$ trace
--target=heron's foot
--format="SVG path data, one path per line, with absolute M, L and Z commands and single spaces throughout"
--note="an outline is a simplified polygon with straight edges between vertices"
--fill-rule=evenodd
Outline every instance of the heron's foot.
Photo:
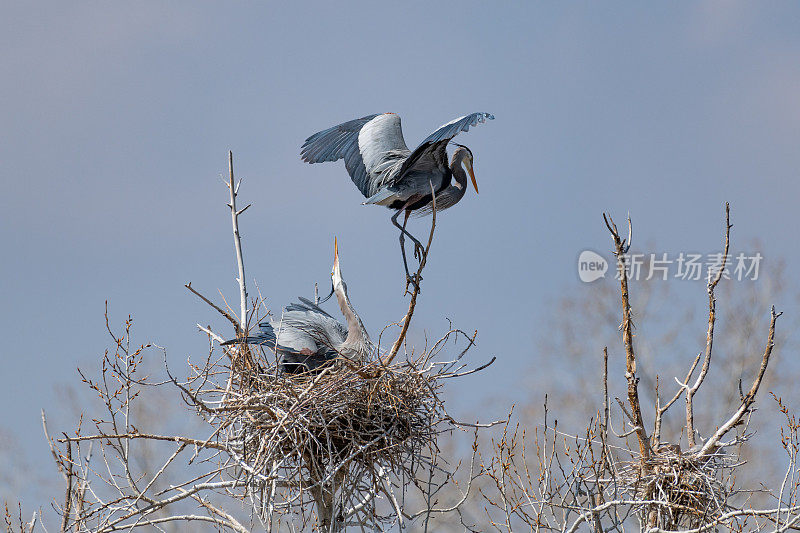
M 425 249 L 422 244 L 416 241 L 415 240 L 414 257 L 419 261 L 421 261 L 424 253 Z

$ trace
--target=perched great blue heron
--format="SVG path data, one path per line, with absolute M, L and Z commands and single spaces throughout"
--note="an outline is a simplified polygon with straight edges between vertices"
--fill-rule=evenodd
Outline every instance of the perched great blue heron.
M 333 267 L 331 275 L 332 285 L 331 293 L 325 298 L 323 302 L 335 294 L 342 312 L 346 320 L 346 327 L 322 309 L 315 303 L 301 297 L 300 302 L 287 305 L 280 318 L 271 318 L 258 324 L 260 330 L 256 335 L 225 341 L 222 345 L 241 343 L 263 345 L 276 352 L 281 358 L 281 366 L 286 373 L 296 373 L 315 370 L 340 355 L 354 361 L 364 362 L 375 352 L 375 347 L 348 297 L 347 286 L 342 278 L 339 264 L 338 245 L 335 240 L 335 250 Z
M 400 231 L 400 243 L 407 279 L 411 280 L 405 255 L 404 236 L 408 236 L 415 244 L 415 257 L 421 257 L 424 246 L 405 229 L 410 213 L 416 210 L 427 211 L 432 210 L 433 190 L 436 196 L 437 211 L 451 207 L 463 197 L 467 181 L 466 168 L 477 194 L 478 190 L 473 169 L 473 156 L 468 148 L 458 145 L 448 167 L 446 146 L 458 133 L 494 117 L 488 113 L 473 113 L 456 119 L 441 126 L 412 151 L 405 145 L 399 116 L 393 113 L 384 113 L 359 118 L 319 132 L 307 138 L 301 149 L 301 158 L 310 164 L 344 159 L 346 168 L 353 182 L 367 199 L 363 204 L 379 204 L 398 211 L 390 219 Z M 402 226 L 398 223 L 397 218 L 404 211 L 405 217 Z M 455 175 L 457 186 L 450 185 Z

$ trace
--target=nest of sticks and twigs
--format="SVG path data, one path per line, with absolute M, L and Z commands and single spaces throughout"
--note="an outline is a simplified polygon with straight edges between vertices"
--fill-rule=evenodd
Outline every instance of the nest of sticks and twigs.
M 433 360 L 451 338 L 464 334 L 453 329 L 420 356 L 389 364 L 382 361 L 355 363 L 340 357 L 313 373 L 289 374 L 283 372 L 279 362 L 256 354 L 249 348 L 242 346 L 231 352 L 231 367 L 227 370 L 218 363 L 195 368 L 195 374 L 181 387 L 187 400 L 197 408 L 216 429 L 213 436 L 214 447 L 222 451 L 219 472 L 266 508 L 257 512 L 269 516 L 292 514 L 308 519 L 304 501 L 316 500 L 317 516 L 324 529 L 335 519 L 347 524 L 348 517 L 368 501 L 358 502 L 358 494 L 383 493 L 392 504 L 389 514 L 400 517 L 401 511 L 391 487 L 404 487 L 404 483 L 396 480 L 414 480 L 419 471 L 439 469 L 437 439 L 441 434 L 460 427 L 447 413 L 439 394 L 445 380 L 479 371 L 487 365 L 468 371 L 461 359 L 475 340 L 468 337 L 468 345 L 456 359 L 444 362 Z M 373 520 L 391 520 L 372 509 Z
M 355 363 L 340 357 L 313 373 L 289 374 L 283 372 L 279 362 L 242 346 L 229 353 L 231 366 L 227 369 L 218 363 L 195 368 L 195 374 L 181 387 L 187 400 L 197 408 L 216 429 L 212 438 L 217 449 L 224 450 L 219 470 L 251 494 L 265 494 L 270 497 L 257 496 L 259 501 L 282 502 L 268 512 L 304 514 L 303 502 L 310 498 L 317 500 L 317 508 L 334 512 L 335 501 L 346 502 L 360 491 L 378 487 L 394 505 L 393 513 L 400 513 L 390 487 L 394 485 L 403 488 L 404 482 L 390 480 L 414 480 L 420 471 L 439 471 L 437 438 L 442 434 L 461 427 L 446 412 L 440 393 L 446 380 L 480 371 L 491 363 L 469 370 L 462 359 L 475 340 L 459 330 L 451 330 L 431 347 L 412 357 L 389 364 L 380 360 L 367 363 Z M 455 358 L 447 361 L 436 360 L 448 342 L 463 336 L 468 344 Z
M 651 505 L 644 505 L 648 513 L 656 513 L 660 524 L 666 524 L 670 527 L 696 528 L 705 523 L 711 517 L 724 514 L 732 486 L 725 473 L 731 469 L 734 457 L 719 452 L 706 456 L 700 457 L 692 453 L 683 453 L 678 445 L 663 445 L 652 451 L 647 464 L 647 471 L 643 472 L 639 459 L 621 464 L 618 473 L 618 480 L 622 491 L 643 502 L 657 502 Z
M 275 459 L 279 458 L 287 465 L 294 464 L 315 468 L 344 467 L 354 463 L 366 466 L 379 464 L 393 468 L 405 464 L 406 460 L 432 444 L 437 431 L 437 422 L 445 416 L 442 404 L 437 395 L 440 384 L 435 374 L 423 371 L 408 362 L 387 366 L 376 363 L 358 365 L 338 360 L 314 374 L 284 374 L 275 366 L 247 377 L 247 387 L 228 393 L 224 403 L 227 413 L 223 424 L 235 433 L 231 435 L 241 459 L 252 473 L 268 474 L 273 468 Z

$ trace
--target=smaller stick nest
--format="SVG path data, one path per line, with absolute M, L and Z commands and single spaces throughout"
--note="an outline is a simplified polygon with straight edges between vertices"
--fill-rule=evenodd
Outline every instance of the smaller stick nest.
M 670 528 L 681 527 L 695 528 L 700 526 L 711 516 L 716 516 L 722 513 L 731 488 L 723 481 L 728 456 L 718 454 L 700 459 L 691 454 L 683 454 L 678 445 L 664 445 L 653 451 L 648 464 L 649 472 L 643 474 L 639 460 L 624 463 L 620 478 L 625 492 L 644 500 L 661 502 L 652 507 L 660 516 L 660 523 L 667 524 Z
M 238 393 L 229 393 L 225 404 L 230 414 L 223 423 L 230 443 L 238 443 L 235 447 L 246 470 L 269 477 L 277 461 L 282 464 L 282 479 L 293 478 L 302 466 L 320 471 L 361 466 L 369 470 L 377 464 L 396 470 L 416 463 L 408 460 L 431 446 L 442 422 L 449 420 L 437 395 L 439 384 L 436 372 L 423 372 L 407 361 L 387 367 L 375 362 L 358 366 L 340 358 L 316 374 L 284 374 L 273 365 L 265 372 L 250 372 L 245 385 L 240 381 Z

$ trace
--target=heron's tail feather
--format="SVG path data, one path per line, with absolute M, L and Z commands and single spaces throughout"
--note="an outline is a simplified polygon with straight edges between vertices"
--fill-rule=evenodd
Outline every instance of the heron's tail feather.
M 380 204 L 384 202 L 396 194 L 396 191 L 393 191 L 388 188 L 383 188 L 378 191 L 373 195 L 365 200 L 363 203 L 364 205 L 371 204 Z
M 221 343 L 221 346 L 225 346 L 242 343 L 245 344 L 253 344 L 273 346 L 275 345 L 276 339 L 275 331 L 270 323 L 265 321 L 259 324 L 259 333 L 256 335 L 237 338 L 226 341 Z
M 247 337 L 242 337 L 233 339 L 220 343 L 221 346 L 225 346 L 237 344 L 263 344 L 268 340 L 262 336 L 249 336 Z

